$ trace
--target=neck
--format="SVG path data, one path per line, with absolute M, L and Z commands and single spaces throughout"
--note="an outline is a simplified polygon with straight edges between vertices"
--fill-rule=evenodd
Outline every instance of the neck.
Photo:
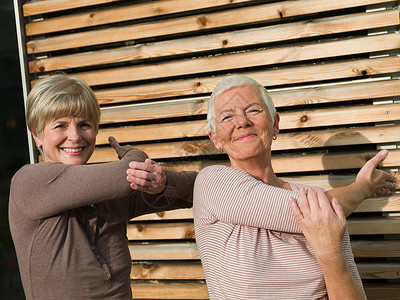
M 286 188 L 287 183 L 276 176 L 272 167 L 271 158 L 271 154 L 260 157 L 249 158 L 245 160 L 231 160 L 231 167 L 241 170 L 249 174 L 255 178 L 267 184 L 278 187 Z

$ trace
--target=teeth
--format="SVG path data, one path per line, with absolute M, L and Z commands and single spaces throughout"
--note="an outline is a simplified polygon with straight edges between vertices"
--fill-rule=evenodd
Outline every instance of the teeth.
M 84 149 L 82 148 L 64 148 L 63 150 L 66 152 L 71 152 L 75 153 L 80 152 Z

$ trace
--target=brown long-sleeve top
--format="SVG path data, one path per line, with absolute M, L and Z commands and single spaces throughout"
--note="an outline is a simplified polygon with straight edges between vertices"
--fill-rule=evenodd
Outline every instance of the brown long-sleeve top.
M 10 228 L 15 246 L 26 299 L 86 299 L 131 299 L 130 277 L 131 259 L 126 234 L 128 221 L 133 217 L 152 212 L 192 206 L 192 193 L 196 172 L 183 172 L 179 173 L 167 172 L 167 187 L 162 195 L 153 195 L 131 190 L 126 179 L 126 171 L 130 161 L 144 161 L 148 156 L 137 148 L 127 152 L 120 161 L 105 164 L 72 166 L 59 163 L 45 163 L 23 166 L 13 177 L 10 190 L 9 213 Z
M 268 185 L 254 178 L 249 174 L 239 170 L 225 166 L 211 166 L 203 169 L 197 177 L 194 190 L 193 209 L 196 239 L 206 279 L 210 300 L 291 299 L 328 299 L 323 273 L 312 249 L 300 229 L 290 209 L 289 197 L 297 198 L 300 185 L 291 183 L 292 191 Z M 343 249 L 347 265 L 357 283 L 362 286 L 352 253 L 348 232 L 346 231 L 343 243 Z

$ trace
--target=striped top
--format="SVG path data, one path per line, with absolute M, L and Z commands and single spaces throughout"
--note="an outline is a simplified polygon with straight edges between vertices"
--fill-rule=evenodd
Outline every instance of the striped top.
M 301 185 L 290 183 L 293 191 L 279 188 L 265 184 L 243 171 L 225 166 L 218 165 L 205 168 L 197 176 L 194 189 L 193 209 L 195 225 L 196 239 L 206 279 L 210 299 L 222 300 L 249 299 L 328 299 L 323 273 L 311 248 L 301 231 L 290 209 L 288 198 L 292 196 L 296 199 L 298 191 Z M 343 246 L 347 264 L 355 280 L 362 286 L 361 280 L 357 270 L 351 248 L 349 235 L 346 229 Z

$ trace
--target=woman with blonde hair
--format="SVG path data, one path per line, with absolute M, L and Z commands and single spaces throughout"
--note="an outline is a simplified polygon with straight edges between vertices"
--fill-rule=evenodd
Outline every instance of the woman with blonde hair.
M 131 259 L 126 233 L 128 221 L 133 217 L 152 212 L 192 206 L 192 189 L 196 172 L 177 173 L 165 171 L 142 151 L 128 146 L 121 147 L 114 138 L 110 138 L 110 143 L 118 154 L 119 161 L 101 164 L 86 164 L 94 151 L 100 118 L 100 109 L 94 93 L 86 83 L 77 78 L 60 74 L 46 77 L 37 82 L 28 96 L 26 118 L 28 127 L 43 157 L 44 163 L 23 166 L 14 176 L 11 183 L 9 207 L 9 218 L 11 233 L 15 246 L 26 299 L 132 299 L 130 275 Z

